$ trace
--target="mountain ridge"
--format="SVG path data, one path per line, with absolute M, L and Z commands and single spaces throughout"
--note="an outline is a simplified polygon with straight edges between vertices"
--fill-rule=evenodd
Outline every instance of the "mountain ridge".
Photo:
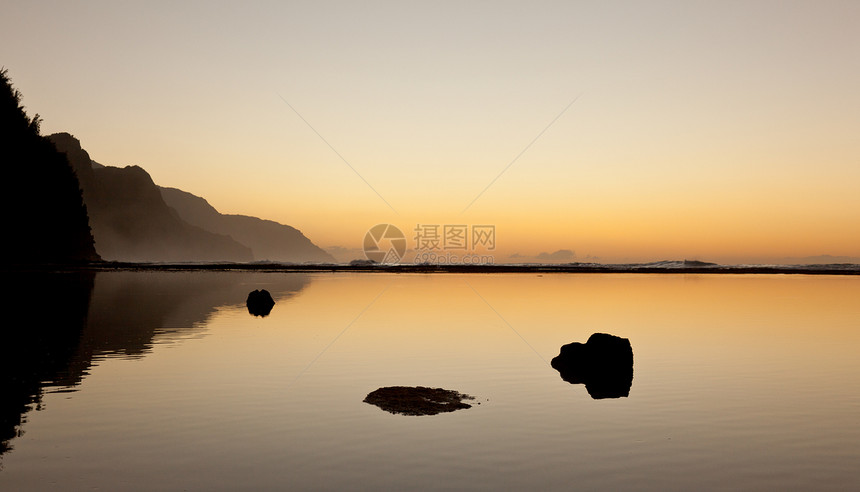
M 178 214 L 165 203 L 150 175 L 140 166 L 127 166 L 123 168 L 107 166 L 93 168 L 90 156 L 82 147 L 79 140 L 67 133 L 57 133 L 48 137 L 60 151 L 65 154 L 79 178 L 84 201 L 87 206 L 96 249 L 105 260 L 132 261 L 249 261 L 253 258 L 249 249 L 227 236 L 213 233 L 183 222 Z
M 180 189 L 168 187 L 159 187 L 165 202 L 176 210 L 181 218 L 191 224 L 218 233 L 229 235 L 240 243 L 251 247 L 255 261 L 320 262 L 337 262 L 331 255 L 316 245 L 296 228 L 270 220 L 239 214 L 221 214 L 204 198 Z
M 94 161 L 73 135 L 63 132 L 48 136 L 60 152 L 65 154 L 81 185 L 83 200 L 90 209 L 90 223 L 98 252 L 107 260 L 138 262 L 215 261 L 246 262 L 257 260 L 296 262 L 335 262 L 334 258 L 314 244 L 297 229 L 287 225 L 250 216 L 221 214 L 203 198 L 178 189 L 157 186 L 144 168 L 134 165 L 123 168 L 103 165 Z

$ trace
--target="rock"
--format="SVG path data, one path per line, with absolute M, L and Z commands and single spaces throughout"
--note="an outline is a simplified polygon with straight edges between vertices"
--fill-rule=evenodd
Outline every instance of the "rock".
M 263 289 L 264 290 L 255 290 L 249 293 L 246 301 L 246 305 L 249 313 L 255 316 L 265 317 L 270 313 L 275 303 L 271 295 L 267 290 Z
M 602 333 L 593 333 L 585 344 L 574 342 L 561 347 L 560 354 L 551 361 L 552 367 L 559 371 L 562 379 L 572 384 L 584 384 L 590 396 L 595 399 L 627 397 L 632 386 L 633 372 L 633 356 L 632 347 L 628 339 Z
M 469 404 L 463 402 L 463 400 L 474 400 L 474 397 L 451 390 L 439 388 L 395 386 L 380 388 L 368 394 L 364 402 L 378 406 L 383 410 L 393 414 L 420 416 L 425 415 L 434 415 L 446 412 L 451 412 L 461 409 L 472 408 Z

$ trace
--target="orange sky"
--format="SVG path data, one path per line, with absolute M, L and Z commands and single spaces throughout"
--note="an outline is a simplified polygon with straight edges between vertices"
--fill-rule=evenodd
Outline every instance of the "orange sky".
M 43 133 L 67 131 L 78 137 L 95 160 L 107 165 L 141 165 L 160 183 L 203 196 L 222 212 L 255 215 L 296 226 L 322 247 L 341 247 L 357 258 L 365 230 L 385 221 L 409 231 L 417 224 L 496 224 L 498 262 L 515 253 L 527 257 L 564 248 L 608 261 L 694 258 L 730 262 L 766 261 L 823 254 L 860 257 L 860 30 L 860 3 L 835 2 L 600 2 L 344 3 L 284 3 L 280 2 L 119 5 L 109 2 L 52 3 L 12 2 L 0 20 L 0 60 L 23 95 L 28 112 L 43 116 Z M 497 177 L 496 181 L 464 212 L 465 208 Z

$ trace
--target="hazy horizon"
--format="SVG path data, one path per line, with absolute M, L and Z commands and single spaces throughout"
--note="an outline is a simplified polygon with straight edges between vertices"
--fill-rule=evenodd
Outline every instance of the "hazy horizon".
M 11 2 L 0 22 L 0 64 L 6 68 L 29 114 L 43 117 L 42 133 L 68 132 L 78 138 L 95 161 L 110 166 L 140 165 L 159 186 L 175 187 L 205 198 L 221 213 L 250 215 L 289 224 L 344 262 L 361 256 L 363 238 L 372 225 L 388 223 L 401 227 L 413 249 L 416 225 L 495 225 L 495 248 L 488 252 L 498 264 L 521 258 L 552 261 L 630 262 L 691 259 L 724 263 L 780 263 L 827 255 L 860 262 L 860 143 L 855 134 L 860 125 L 860 3 L 835 1 L 818 4 L 803 2 L 708 3 L 669 2 L 404 4 L 400 3 L 205 3 L 116 5 L 109 2 Z

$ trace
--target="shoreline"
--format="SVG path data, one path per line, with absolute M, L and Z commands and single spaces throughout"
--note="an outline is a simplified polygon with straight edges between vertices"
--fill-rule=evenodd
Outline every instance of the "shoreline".
M 687 266 L 677 263 L 669 265 L 659 264 L 518 264 L 467 265 L 463 264 L 374 264 L 370 265 L 332 264 L 248 263 L 148 263 L 124 262 L 95 262 L 78 264 L 52 264 L 6 265 L 0 266 L 0 272 L 78 272 L 127 271 L 232 271 L 255 272 L 324 272 L 407 273 L 441 274 L 448 273 L 479 273 L 483 274 L 506 273 L 569 273 L 573 274 L 592 273 L 677 274 L 780 274 L 803 275 L 860 275 L 860 264 L 788 265 L 723 265 Z

